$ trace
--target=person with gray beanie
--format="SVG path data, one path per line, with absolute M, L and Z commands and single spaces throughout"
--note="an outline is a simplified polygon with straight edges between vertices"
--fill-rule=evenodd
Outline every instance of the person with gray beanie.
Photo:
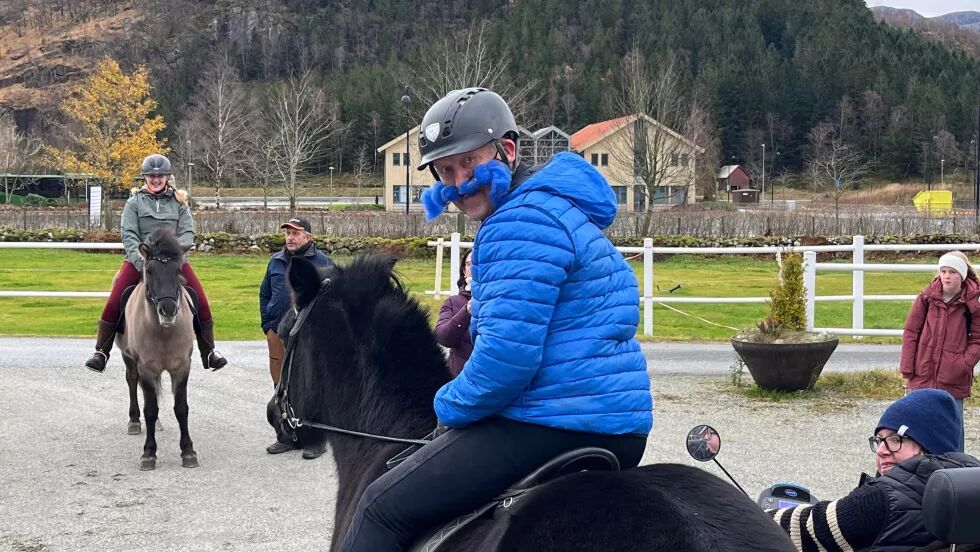
M 971 395 L 975 367 L 980 359 L 980 284 L 965 254 L 954 251 L 942 255 L 938 263 L 938 274 L 925 290 L 914 300 L 904 327 L 900 365 L 906 388 L 911 390 L 928 388 L 941 389 L 949 392 L 956 401 L 960 413 L 963 414 L 963 400 Z M 961 434 L 957 449 L 961 453 L 964 449 L 964 435 Z
M 980 467 L 980 462 L 975 457 L 957 452 L 962 431 L 962 416 L 954 398 L 946 391 L 935 389 L 923 389 L 913 391 L 889 405 L 881 417 L 869 442 L 875 457 L 877 473 L 873 478 L 863 473 L 858 488 L 842 499 L 767 511 L 789 535 L 798 549 L 805 552 L 821 550 L 836 551 L 865 549 L 878 550 L 916 550 L 937 541 L 925 528 L 921 509 L 922 499 L 926 484 L 932 473 L 939 469 L 965 467 Z

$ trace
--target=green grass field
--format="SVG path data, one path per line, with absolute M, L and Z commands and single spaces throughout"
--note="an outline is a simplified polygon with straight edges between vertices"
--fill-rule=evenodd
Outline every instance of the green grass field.
M 106 291 L 123 257 L 117 253 L 91 253 L 63 250 L 22 250 L 0 249 L 0 290 L 87 291 Z M 217 338 L 225 340 L 261 339 L 257 296 L 268 258 L 264 256 L 193 254 L 191 260 L 209 296 L 215 316 Z M 775 260 L 742 257 L 673 256 L 655 264 L 655 295 L 666 295 L 676 284 L 682 286 L 670 295 L 691 296 L 766 296 L 776 277 Z M 97 320 L 105 301 L 101 298 L 20 298 L 0 297 L 0 336 L 94 336 Z M 728 328 L 715 326 L 657 305 L 654 310 L 654 340 L 727 340 L 734 332 Z M 762 316 L 766 307 L 761 304 L 673 304 L 674 308 L 724 326 L 742 328 L 750 326 Z M 927 284 L 931 277 L 928 273 L 865 273 L 866 293 L 883 294 L 916 294 Z M 441 302 L 423 294 L 433 288 L 434 264 L 431 260 L 403 260 L 396 266 L 407 287 L 429 307 L 434 320 Z M 909 305 L 903 302 L 865 303 L 865 326 L 869 328 L 898 328 L 903 324 Z M 819 327 L 842 327 L 850 325 L 851 303 L 817 303 L 815 324 Z M 823 273 L 817 279 L 817 295 L 845 295 L 850 293 L 851 273 Z M 449 289 L 448 259 L 444 264 L 442 289 Z M 897 338 L 868 338 L 867 342 L 898 342 Z M 638 278 L 642 284 L 642 262 L 633 262 Z M 922 262 L 933 262 L 932 256 L 922 256 Z

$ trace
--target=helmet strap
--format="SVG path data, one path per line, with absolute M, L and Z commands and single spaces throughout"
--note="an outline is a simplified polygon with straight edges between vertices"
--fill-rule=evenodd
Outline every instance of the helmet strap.
M 515 143 L 515 159 L 513 164 L 508 158 L 505 150 L 499 140 L 494 139 L 493 142 L 497 152 L 497 159 L 507 165 L 513 175 L 516 171 L 519 159 L 519 149 Z

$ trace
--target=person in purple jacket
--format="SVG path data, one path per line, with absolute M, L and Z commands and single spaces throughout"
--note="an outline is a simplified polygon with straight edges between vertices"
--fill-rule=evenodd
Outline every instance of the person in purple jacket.
M 443 303 L 435 330 L 436 339 L 439 344 L 449 349 L 449 369 L 453 377 L 457 376 L 462 370 L 473 349 L 473 344 L 470 332 L 471 310 L 471 269 L 470 250 L 464 254 L 458 282 L 459 293 L 450 297 Z

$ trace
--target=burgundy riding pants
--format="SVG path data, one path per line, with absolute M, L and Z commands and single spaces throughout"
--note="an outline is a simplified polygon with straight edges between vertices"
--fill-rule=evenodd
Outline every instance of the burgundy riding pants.
M 130 286 L 138 284 L 141 280 L 142 274 L 129 261 L 124 261 L 112 286 L 109 298 L 101 315 L 101 320 L 110 323 L 116 323 L 120 316 L 120 303 L 123 292 Z M 189 263 L 183 263 L 181 271 L 187 285 L 194 289 L 198 296 L 199 302 L 199 314 L 200 320 L 205 322 L 211 320 L 212 316 L 207 298 L 200 282 Z

